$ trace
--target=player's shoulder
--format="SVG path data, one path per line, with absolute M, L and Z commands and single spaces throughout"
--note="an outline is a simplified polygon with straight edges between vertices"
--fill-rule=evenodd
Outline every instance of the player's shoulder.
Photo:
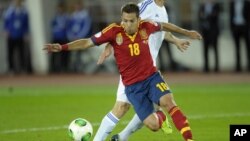
M 141 20 L 140 23 L 141 26 L 153 25 L 156 26 L 158 25 L 158 23 L 151 20 Z
M 121 25 L 116 23 L 111 23 L 113 24 L 110 24 L 105 28 L 101 31 L 104 33 L 111 30 L 118 30 L 123 27 Z

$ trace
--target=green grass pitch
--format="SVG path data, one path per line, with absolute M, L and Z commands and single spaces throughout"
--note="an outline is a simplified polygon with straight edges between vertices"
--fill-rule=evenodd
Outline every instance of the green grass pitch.
M 14 87 L 0 87 L 0 141 L 70 141 L 67 132 L 67 127 L 72 120 L 79 117 L 85 118 L 90 121 L 93 125 L 95 133 L 103 117 L 112 107 L 115 100 L 115 96 L 117 85 L 97 86 L 81 86 L 60 86 L 54 87 L 50 86 Z M 189 119 L 193 133 L 194 138 L 198 141 L 229 141 L 229 124 L 250 124 L 250 83 L 243 83 L 241 84 L 209 84 L 170 85 L 174 93 L 175 99 L 179 106 Z M 148 129 L 144 127 L 132 135 L 130 141 L 179 141 L 183 139 L 174 127 L 174 134 L 166 136 L 161 131 L 157 132 L 152 132 Z M 111 134 L 115 134 L 122 129 L 133 115 L 133 109 L 131 108 L 129 113 L 121 120 L 119 124 Z

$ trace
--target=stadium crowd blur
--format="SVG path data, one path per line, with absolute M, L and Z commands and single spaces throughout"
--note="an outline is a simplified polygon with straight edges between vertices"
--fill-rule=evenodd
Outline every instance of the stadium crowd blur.
M 250 72 L 250 0 L 208 0 L 190 1 L 182 0 L 174 1 L 168 0 L 166 6 L 169 16 L 169 21 L 182 27 L 189 29 L 194 29 L 200 31 L 203 36 L 204 40 L 199 42 L 194 42 L 186 52 L 182 53 L 177 50 L 173 45 L 164 42 L 160 52 L 158 65 L 161 71 L 172 71 L 176 72 L 189 71 L 198 71 L 207 73 L 211 71 L 218 72 L 228 71 L 233 72 Z M 43 6 L 44 18 L 46 37 L 46 43 L 51 42 L 63 44 L 81 38 L 86 38 L 99 31 L 111 23 L 119 21 L 120 7 L 131 0 L 57 0 L 53 1 L 47 0 L 37 0 L 48 7 Z M 33 50 L 30 23 L 30 11 L 27 4 L 30 0 L 0 0 L 0 24 L 1 28 L 0 49 L 0 74 L 7 74 L 14 75 L 35 73 L 33 60 L 36 55 L 31 51 Z M 73 52 L 71 53 L 67 52 L 47 54 L 48 68 L 48 73 L 88 73 L 109 72 L 113 73 L 117 71 L 115 63 L 111 56 L 103 65 L 96 65 L 96 62 L 103 48 L 94 48 L 86 51 Z M 133 2 L 138 2 L 141 0 L 133 0 Z M 211 55 L 210 48 L 213 53 Z M 245 42 L 241 41 L 243 38 Z

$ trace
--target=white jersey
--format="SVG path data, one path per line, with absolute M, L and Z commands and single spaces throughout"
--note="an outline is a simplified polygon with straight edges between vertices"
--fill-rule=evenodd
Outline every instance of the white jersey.
M 138 5 L 140 9 L 140 15 L 141 19 L 146 20 L 151 20 L 155 22 L 163 22 L 167 23 L 168 21 L 168 15 L 166 10 L 164 6 L 161 7 L 156 4 L 154 0 L 144 0 L 144 1 L 138 4 Z M 153 33 L 149 38 L 149 43 L 150 51 L 155 67 L 156 65 L 156 61 L 159 51 L 160 48 L 164 39 L 165 32 L 163 31 L 158 31 L 160 32 Z
M 138 4 L 138 5 L 140 9 L 140 16 L 142 20 L 150 20 L 156 22 L 168 22 L 168 15 L 164 6 L 160 7 L 156 4 L 154 0 L 144 0 L 144 1 Z M 149 46 L 151 55 L 155 66 L 156 66 L 156 60 L 161 46 L 164 39 L 165 32 L 163 31 L 158 31 L 160 32 L 156 32 L 150 35 L 149 40 Z M 127 97 L 125 93 L 125 87 L 122 82 L 120 76 L 119 87 L 118 85 L 117 95 L 117 99 L 115 100 L 120 101 L 130 103 L 127 98 Z

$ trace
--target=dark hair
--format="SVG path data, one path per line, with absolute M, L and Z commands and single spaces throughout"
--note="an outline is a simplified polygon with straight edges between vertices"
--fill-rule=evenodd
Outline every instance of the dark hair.
M 122 12 L 129 13 L 135 13 L 138 18 L 139 16 L 139 6 L 138 8 L 137 4 L 131 2 L 127 4 L 122 7 L 121 12 L 124 13 Z

